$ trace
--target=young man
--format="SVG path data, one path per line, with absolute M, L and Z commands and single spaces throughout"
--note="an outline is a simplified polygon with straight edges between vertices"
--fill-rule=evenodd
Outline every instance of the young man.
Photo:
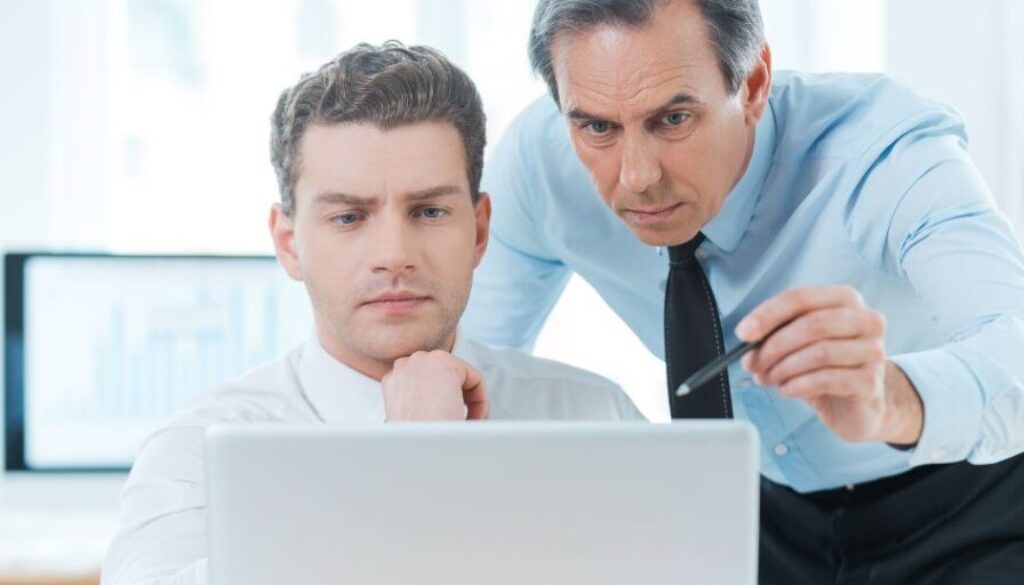
M 1016 583 L 1024 572 L 1024 379 L 1024 253 L 968 156 L 962 122 L 955 113 L 877 75 L 773 74 L 757 0 L 539 0 L 530 41 L 530 59 L 552 93 L 523 112 L 493 154 L 484 181 L 495 200 L 494 246 L 481 266 L 465 321 L 466 329 L 486 342 L 523 347 L 529 346 L 572 270 L 586 278 L 656 354 L 665 357 L 673 418 L 743 417 L 757 425 L 762 442 L 762 583 Z M 680 398 L 674 390 L 690 374 L 737 343 L 768 338 L 760 349 L 707 384 Z
M 301 422 L 335 424 L 421 420 L 544 419 L 641 419 L 631 402 L 611 383 L 595 375 L 512 351 L 491 349 L 458 335 L 457 325 L 468 298 L 473 271 L 487 247 L 491 200 L 479 190 L 485 134 L 482 104 L 470 79 L 435 50 L 390 43 L 380 47 L 360 45 L 342 54 L 283 93 L 273 115 L 272 156 L 283 200 L 271 211 L 270 228 L 279 261 L 290 276 L 305 283 L 314 309 L 316 338 L 283 358 L 222 386 L 148 439 L 140 453 L 122 495 L 122 523 L 104 566 L 103 584 L 204 583 L 206 548 L 203 472 L 204 428 L 215 422 Z

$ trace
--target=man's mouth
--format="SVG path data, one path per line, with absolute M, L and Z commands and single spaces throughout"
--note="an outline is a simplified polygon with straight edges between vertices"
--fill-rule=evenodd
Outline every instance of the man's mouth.
M 623 209 L 622 214 L 625 219 L 631 223 L 640 224 L 654 224 L 663 222 L 670 218 L 682 205 L 682 203 L 675 203 L 667 206 L 651 207 L 642 208 L 638 207 Z
M 431 299 L 429 296 L 424 294 L 412 291 L 390 291 L 377 295 L 364 302 L 363 306 L 371 309 L 381 311 L 390 314 L 395 314 L 408 312 L 414 310 Z

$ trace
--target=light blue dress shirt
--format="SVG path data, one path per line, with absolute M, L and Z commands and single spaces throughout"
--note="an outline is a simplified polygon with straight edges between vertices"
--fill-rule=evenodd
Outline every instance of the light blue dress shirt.
M 760 303 L 788 289 L 813 285 L 852 284 L 887 319 L 886 350 L 917 387 L 925 407 L 924 432 L 916 448 L 901 452 L 881 443 L 849 443 L 835 436 L 802 400 L 781 398 L 774 388 L 758 387 L 737 363 L 729 372 L 735 414 L 756 424 L 762 440 L 762 474 L 804 493 L 896 475 L 916 465 L 967 460 L 978 464 L 999 461 L 1024 450 L 1024 255 L 1006 217 L 996 210 L 991 194 L 967 153 L 965 128 L 957 114 L 881 76 L 778 73 L 768 109 L 757 128 L 752 162 L 715 217 L 702 229 L 707 237 L 698 254 L 718 302 L 727 347 L 738 343 L 733 331 L 739 320 Z M 469 335 L 496 345 L 530 347 L 573 271 L 585 278 L 655 354 L 663 358 L 664 293 L 668 269 L 666 250 L 642 244 L 603 203 L 571 147 L 565 122 L 548 96 L 526 108 L 503 137 L 485 168 L 484 189 L 491 193 L 494 208 L 490 246 L 478 272 L 463 327 Z

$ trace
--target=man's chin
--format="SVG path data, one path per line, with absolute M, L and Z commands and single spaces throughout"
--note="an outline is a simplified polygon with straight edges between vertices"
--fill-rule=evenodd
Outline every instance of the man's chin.
M 452 334 L 436 328 L 410 327 L 396 327 L 380 327 L 373 335 L 363 339 L 367 354 L 372 355 L 377 361 L 388 362 L 408 356 L 419 351 L 450 350 L 450 345 Z
M 626 222 L 628 226 L 636 238 L 644 244 L 649 246 L 658 247 L 668 247 L 678 245 L 686 242 L 692 239 L 696 234 L 692 227 L 688 226 L 654 226 L 638 225 Z

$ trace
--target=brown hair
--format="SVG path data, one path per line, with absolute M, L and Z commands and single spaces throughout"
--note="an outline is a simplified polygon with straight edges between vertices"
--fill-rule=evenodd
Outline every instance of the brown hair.
M 387 129 L 427 121 L 451 122 L 460 134 L 464 146 L 470 192 L 474 203 L 478 200 L 486 139 L 485 118 L 480 97 L 471 79 L 437 50 L 424 46 L 405 46 L 397 41 L 389 41 L 380 46 L 360 44 L 340 54 L 313 73 L 304 74 L 294 86 L 283 91 L 272 116 L 271 159 L 277 178 L 284 212 L 291 217 L 295 208 L 294 194 L 300 158 L 299 146 L 306 128 L 311 124 L 368 123 Z

